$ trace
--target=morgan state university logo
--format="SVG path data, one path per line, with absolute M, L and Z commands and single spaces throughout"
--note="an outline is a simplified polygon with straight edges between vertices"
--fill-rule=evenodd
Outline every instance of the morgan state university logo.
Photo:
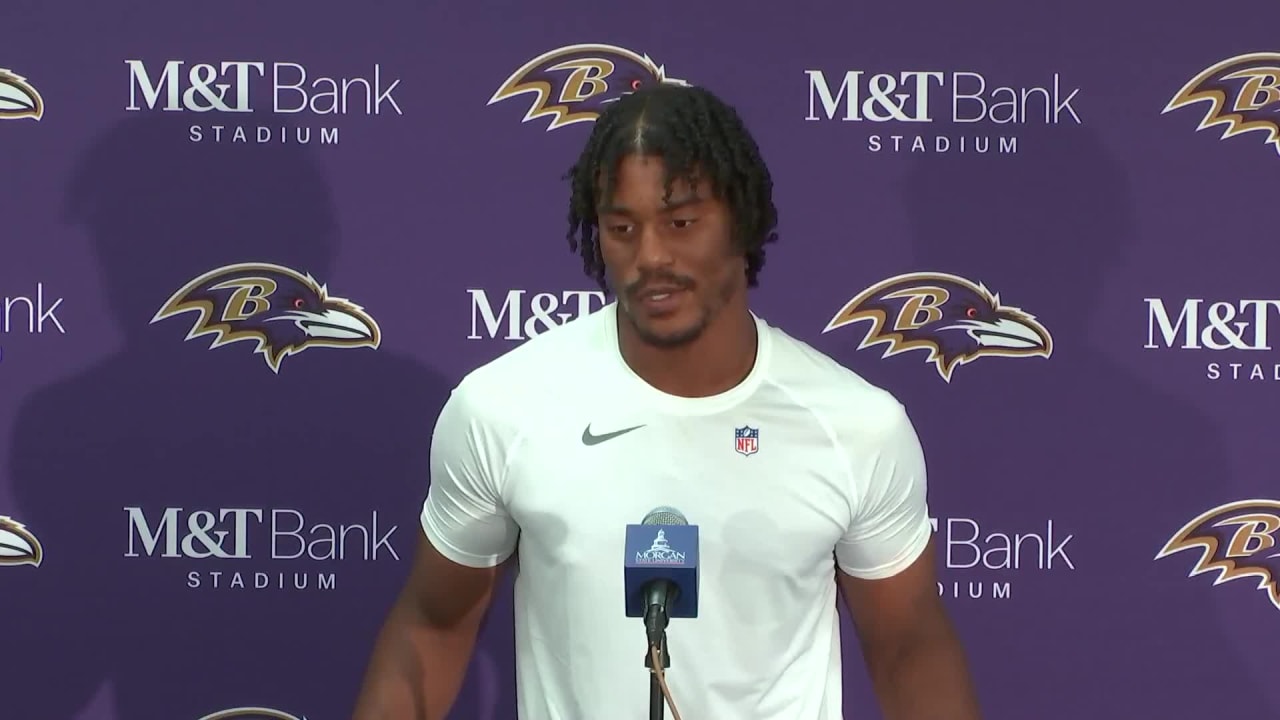
M 7 516 L 0 515 L 0 567 L 26 565 L 39 567 L 43 559 L 43 549 L 39 540 L 21 523 Z
M 277 374 L 284 358 L 312 347 L 348 348 L 363 347 L 377 348 L 380 343 L 380 330 L 376 321 L 359 306 L 346 299 L 329 295 L 327 288 L 313 278 L 286 267 L 265 263 L 242 263 L 219 268 L 197 277 L 173 294 L 151 320 L 152 324 L 188 312 L 198 314 L 185 340 L 214 335 L 210 349 L 241 341 L 256 342 L 254 352 L 263 356 L 269 368 Z
M 999 296 L 980 284 L 951 274 L 922 272 L 901 275 L 882 281 L 861 292 L 836 313 L 822 332 L 826 333 L 863 320 L 870 323 L 858 350 L 885 344 L 884 358 L 914 350 L 927 351 L 926 362 L 932 363 L 943 380 L 949 383 L 956 367 L 989 356 L 1050 358 L 1054 343 L 1048 330 L 1031 315 L 1018 308 L 1002 305 Z
M 534 58 L 518 69 L 502 83 L 487 104 L 491 105 L 524 94 L 533 94 L 532 103 L 521 122 L 527 122 L 543 117 L 551 117 L 547 132 L 576 123 L 594 121 L 608 104 L 645 86 L 656 84 L 689 85 L 685 80 L 667 77 L 664 66 L 656 64 L 649 56 L 611 45 L 597 44 L 580 44 L 557 48 Z
M 0 120 L 29 118 L 39 120 L 43 117 L 44 105 L 42 96 L 25 78 L 5 68 L 0 68 Z
M 1225 126 L 1220 139 L 1255 131 L 1264 133 L 1264 142 L 1280 153 L 1280 53 L 1253 53 L 1234 57 L 1215 64 L 1196 76 L 1180 89 L 1163 110 L 1162 114 L 1199 103 L 1205 103 L 1204 116 L 1196 129 L 1198 131 L 1221 125 Z
M 307 720 L 306 716 L 299 717 L 289 713 L 264 707 L 240 707 L 220 711 L 204 716 L 198 720 Z
M 1245 578 L 1256 578 L 1258 590 L 1264 591 L 1273 605 L 1280 610 L 1280 552 L 1276 549 L 1280 534 L 1280 500 L 1252 499 L 1229 503 L 1212 509 L 1190 521 L 1169 540 L 1156 556 L 1158 560 L 1183 551 L 1197 551 L 1200 555 L 1187 577 L 1210 572 L 1218 573 L 1214 585 Z

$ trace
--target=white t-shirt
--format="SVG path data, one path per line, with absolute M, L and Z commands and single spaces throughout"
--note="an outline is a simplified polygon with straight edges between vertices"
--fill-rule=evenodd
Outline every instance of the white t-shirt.
M 518 550 L 515 615 L 519 717 L 523 720 L 642 720 L 648 717 L 649 688 L 643 620 L 625 616 L 623 576 L 625 524 L 637 524 L 655 506 L 674 506 L 699 530 L 699 617 L 672 619 L 667 631 L 671 662 L 666 677 L 678 710 L 688 720 L 839 720 L 842 716 L 842 678 L 835 567 L 860 578 L 883 578 L 898 573 L 918 557 L 931 536 L 922 450 L 904 408 L 893 396 L 759 318 L 757 362 L 744 382 L 719 396 L 691 399 L 662 394 L 633 373 L 618 353 L 616 305 L 543 333 L 469 374 L 452 393 L 437 423 L 432 447 L 431 484 L 421 517 L 424 530 L 442 555 L 467 566 L 498 565 Z M 739 452 L 734 431 L 745 426 L 759 431 L 755 452 Z M 598 444 L 584 442 L 584 430 L 598 436 L 643 425 Z

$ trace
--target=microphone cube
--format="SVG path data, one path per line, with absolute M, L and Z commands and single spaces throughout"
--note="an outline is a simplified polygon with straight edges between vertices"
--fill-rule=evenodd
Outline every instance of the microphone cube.
M 673 603 L 668 605 L 668 617 L 697 618 L 698 580 L 698 525 L 626 525 L 624 577 L 626 616 L 643 618 L 645 611 L 644 586 L 652 580 L 666 580 L 678 587 L 679 591 Z

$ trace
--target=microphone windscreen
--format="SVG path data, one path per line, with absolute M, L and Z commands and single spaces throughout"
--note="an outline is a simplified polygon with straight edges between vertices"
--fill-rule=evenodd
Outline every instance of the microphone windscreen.
M 687 525 L 688 521 L 681 512 L 671 507 L 663 506 L 651 510 L 642 520 L 642 525 Z

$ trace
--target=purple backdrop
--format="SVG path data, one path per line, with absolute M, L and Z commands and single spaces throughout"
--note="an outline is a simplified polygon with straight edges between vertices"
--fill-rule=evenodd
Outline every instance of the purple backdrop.
M 916 419 L 930 464 L 945 597 L 968 647 L 989 719 L 1276 717 L 1280 688 L 1268 671 L 1280 596 L 1275 590 L 1279 447 L 1268 444 L 1280 390 L 1274 211 L 1280 167 L 1280 9 L 1253 1 L 1221 13 L 1088 2 L 1053 6 L 860 3 L 561 3 L 555 12 L 507 3 L 221 4 L 214 14 L 152 1 L 67 6 L 10 0 L 0 12 L 6 42 L 0 53 L 0 244 L 0 642 L 0 716 L 38 720 L 330 720 L 348 717 L 372 639 L 412 555 L 435 412 L 460 376 L 524 338 L 602 305 L 563 239 L 567 188 L 561 180 L 602 101 L 638 83 L 673 77 L 710 87 L 742 110 L 772 164 L 782 232 L 754 302 L 764 316 L 902 397 Z M 504 592 L 492 611 L 454 718 L 514 718 L 510 598 Z M 980 299 L 990 313 L 1029 312 L 1052 340 L 1047 349 L 973 353 L 948 327 L 942 292 Z M 849 718 L 879 718 L 853 643 L 847 643 Z

